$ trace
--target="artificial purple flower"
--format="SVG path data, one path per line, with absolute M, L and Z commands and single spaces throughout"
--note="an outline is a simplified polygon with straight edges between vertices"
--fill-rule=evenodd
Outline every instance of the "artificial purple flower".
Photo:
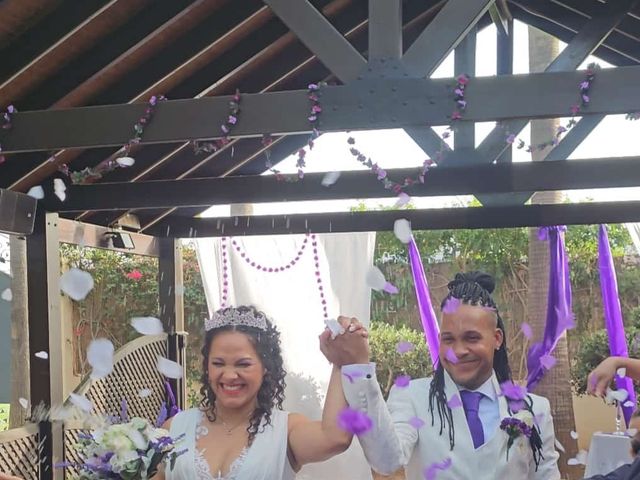
M 232 125 L 236 125 L 237 121 L 237 117 L 229 114 L 227 122 Z
M 345 408 L 338 414 L 338 426 L 345 431 L 346 431 L 355 435 L 362 435 L 371 429 L 373 425 L 372 419 L 365 413 L 355 409 L 349 408 Z
M 457 77 L 457 83 L 460 85 L 465 86 L 469 81 L 469 76 L 466 75 L 466 74 L 462 74 Z
M 384 169 L 378 168 L 376 172 L 374 173 L 377 173 L 377 178 L 378 180 L 382 180 L 387 177 L 387 173 Z

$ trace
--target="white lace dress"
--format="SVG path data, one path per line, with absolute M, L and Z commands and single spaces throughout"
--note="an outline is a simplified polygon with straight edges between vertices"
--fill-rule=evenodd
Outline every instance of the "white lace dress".
M 290 465 L 287 454 L 288 413 L 276 409 L 272 411 L 271 425 L 265 426 L 263 431 L 257 434 L 251 446 L 244 449 L 240 455 L 232 464 L 228 472 L 224 476 L 219 472 L 211 472 L 208 464 L 202 452 L 197 449 L 196 442 L 200 432 L 198 428 L 204 417 L 203 413 L 198 409 L 190 409 L 179 413 L 172 419 L 170 431 L 172 438 L 184 434 L 184 438 L 177 448 L 188 450 L 178 457 L 173 470 L 166 469 L 165 474 L 166 480 L 291 480 L 295 478 L 295 473 Z

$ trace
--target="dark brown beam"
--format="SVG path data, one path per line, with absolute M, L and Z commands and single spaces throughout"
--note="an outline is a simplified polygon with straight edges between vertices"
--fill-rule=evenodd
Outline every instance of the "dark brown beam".
M 380 211 L 264 216 L 214 218 L 186 218 L 172 217 L 172 222 L 168 226 L 154 227 L 149 232 L 159 236 L 168 235 L 178 238 L 289 234 L 312 232 L 317 233 L 334 233 L 380 231 L 392 231 L 396 219 L 403 218 L 409 220 L 414 230 L 466 229 L 532 227 L 556 225 L 614 223 L 635 222 L 640 220 L 640 202 L 607 202 L 571 204 L 547 204 L 494 207 L 468 207 L 436 209 Z
M 323 173 L 308 174 L 302 182 L 279 182 L 272 176 L 255 176 L 154 181 L 131 184 L 126 182 L 71 186 L 67 191 L 67 199 L 64 203 L 50 197 L 45 204 L 50 211 L 67 212 L 90 210 L 152 209 L 157 208 L 207 206 L 220 204 L 391 197 L 395 195 L 391 190 L 385 190 L 375 176 L 369 172 L 354 171 L 343 173 L 338 182 L 329 188 L 320 185 Z M 417 184 L 405 190 L 415 197 L 495 193 L 499 193 L 596 188 L 640 186 L 640 156 L 612 159 L 593 159 L 551 162 L 527 162 L 459 167 L 441 167 L 430 170 L 426 176 L 424 184 Z M 389 178 L 402 179 L 416 174 L 416 169 L 396 169 L 387 171 Z
M 323 113 L 320 128 L 324 131 L 391 128 L 414 125 L 444 125 L 450 123 L 452 79 L 369 79 L 342 86 L 326 87 L 322 92 Z M 24 112 L 15 114 L 13 128 L 0 138 L 5 153 L 74 147 L 110 146 L 126 144 L 131 135 L 131 128 L 147 106 L 138 104 L 89 107 L 66 110 Z M 497 121 L 516 118 L 553 118 L 567 115 L 568 108 L 576 102 L 577 86 L 584 77 L 584 72 L 559 72 L 475 78 L 467 88 L 468 107 L 464 119 L 471 121 Z M 233 132 L 233 137 L 256 136 L 266 133 L 280 134 L 309 132 L 311 128 L 307 119 L 309 106 L 306 90 L 244 95 L 243 112 Z M 142 143 L 164 143 L 211 137 L 211 124 L 227 116 L 229 96 L 222 97 L 167 101 L 159 105 L 155 117 L 145 131 Z M 640 67 L 626 67 L 599 71 L 590 106 L 583 114 L 617 114 L 640 110 L 640 98 L 637 94 L 637 86 L 640 82 Z M 496 102 L 494 98 L 519 98 L 519 102 Z

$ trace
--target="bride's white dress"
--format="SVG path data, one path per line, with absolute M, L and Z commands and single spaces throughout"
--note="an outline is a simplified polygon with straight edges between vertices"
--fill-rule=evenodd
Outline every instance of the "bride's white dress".
M 178 445 L 178 449 L 187 449 L 177 459 L 173 469 L 166 468 L 165 473 L 166 480 L 291 480 L 295 478 L 295 474 L 289 462 L 287 454 L 288 419 L 288 413 L 274 408 L 271 418 L 271 425 L 263 425 L 264 431 L 260 429 L 251 446 L 245 448 L 241 454 L 232 464 L 228 472 L 211 472 L 209 466 L 202 452 L 197 447 L 198 429 L 205 415 L 196 407 L 179 413 L 172 419 L 170 433 L 173 439 L 184 434 L 184 438 Z

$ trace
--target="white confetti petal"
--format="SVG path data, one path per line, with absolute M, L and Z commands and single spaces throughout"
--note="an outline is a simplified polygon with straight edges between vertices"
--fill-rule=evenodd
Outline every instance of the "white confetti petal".
M 328 187 L 336 183 L 339 178 L 341 174 L 342 173 L 338 171 L 336 172 L 329 172 L 325 174 L 321 182 L 321 186 Z
M 636 406 L 636 405 L 633 401 L 629 400 L 625 402 L 624 401 L 623 407 L 631 408 Z
M 70 393 L 70 400 L 73 405 L 86 412 L 90 412 L 93 408 L 92 402 L 82 395 L 79 395 L 74 393 Z
M 620 403 L 624 402 L 628 398 L 628 393 L 625 389 L 616 390 L 612 390 L 608 388 L 606 393 L 605 400 L 608 403 L 612 403 L 616 401 Z
M 182 366 L 175 362 L 161 356 L 157 356 L 157 370 L 163 375 L 169 378 L 173 378 L 177 379 L 182 378 L 183 374 Z
M 634 428 L 631 428 L 627 430 L 626 431 L 625 433 L 630 437 L 632 437 L 634 436 L 638 433 L 638 429 Z
M 570 433 L 571 437 L 575 440 L 576 439 L 578 439 L 578 433 L 572 430 Z
M 27 409 L 29 405 L 29 401 L 26 399 L 22 397 L 21 396 L 18 400 L 20 405 L 26 410 Z
M 135 330 L 144 335 L 158 335 L 164 332 L 163 326 L 161 321 L 154 317 L 135 317 L 131 319 L 131 324 Z
M 27 195 L 38 200 L 43 199 L 45 195 L 44 190 L 42 186 L 38 185 L 38 186 L 31 187 L 27 193 Z
M 384 275 L 380 270 L 380 269 L 374 266 L 371 266 L 366 275 L 366 284 L 372 289 L 377 291 L 381 291 L 384 289 L 386 282 Z
M 565 448 L 563 446 L 556 437 L 555 442 L 555 446 L 558 451 L 565 452 Z
M 61 202 L 64 202 L 66 198 L 66 193 L 65 193 L 67 188 L 63 180 L 59 178 L 55 178 L 53 181 L 54 190 L 54 194 L 59 198 Z
M 103 338 L 92 340 L 87 349 L 87 361 L 92 368 L 91 378 L 95 380 L 105 377 L 110 374 L 113 369 L 114 346 L 110 340 Z
M 623 367 L 618 369 L 617 370 L 616 372 L 619 377 L 626 377 L 626 368 Z
M 138 395 L 140 398 L 145 398 L 149 397 L 152 393 L 153 392 L 152 389 L 148 388 L 144 388 L 144 389 L 139 390 Z
M 394 206 L 394 208 L 400 208 L 406 205 L 410 202 L 411 198 L 407 193 L 402 192 L 398 195 L 398 199 Z
M 126 157 L 121 157 L 116 159 L 116 162 L 122 167 L 130 167 L 134 165 L 135 163 L 135 159 L 131 157 L 128 157 L 124 156 Z
M 2 293 L 0 296 L 1 299 L 9 302 L 11 302 L 13 298 L 12 294 L 12 290 L 10 288 L 6 288 Z
M 49 358 L 49 356 L 47 352 L 45 351 L 40 351 L 34 354 L 38 358 L 43 359 L 45 360 Z
M 60 288 L 64 293 L 74 300 L 79 301 L 84 299 L 94 286 L 94 281 L 90 274 L 77 268 L 71 268 L 60 277 Z
M 407 244 L 411 241 L 412 235 L 411 225 L 409 221 L 405 219 L 399 219 L 394 222 L 394 234 L 402 243 Z

